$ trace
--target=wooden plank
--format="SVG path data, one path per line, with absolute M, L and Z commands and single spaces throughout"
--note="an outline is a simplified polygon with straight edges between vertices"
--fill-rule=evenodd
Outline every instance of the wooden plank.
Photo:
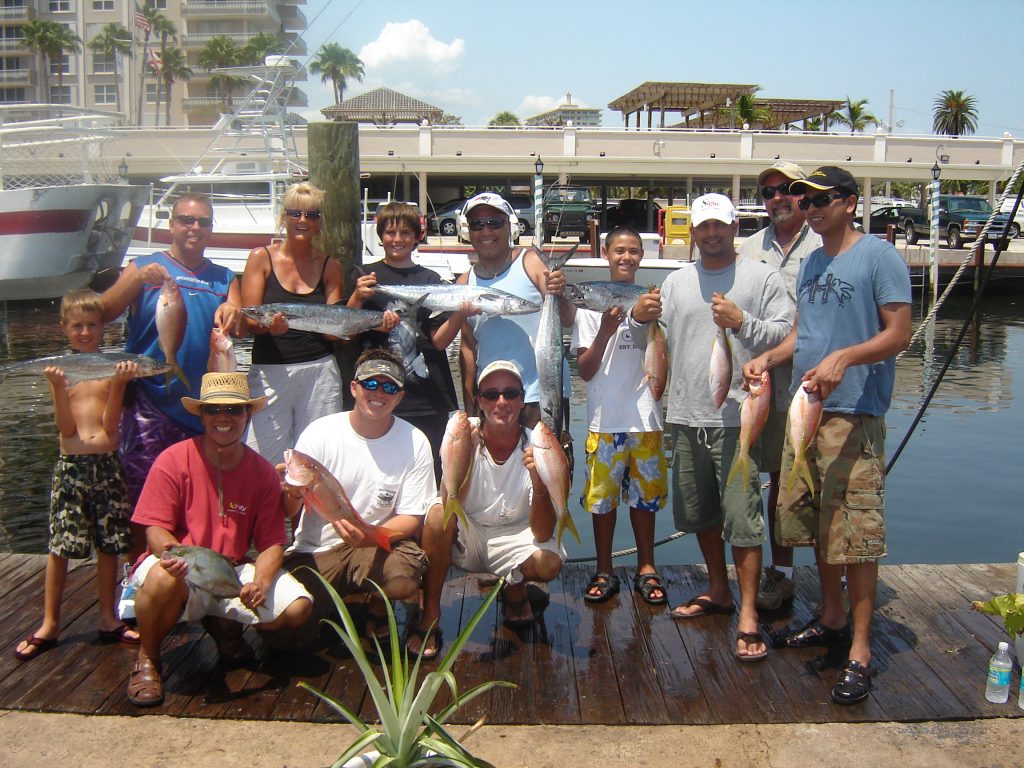
M 268 719 L 278 720 L 308 721 L 319 700 L 315 695 L 299 686 L 299 682 L 305 682 L 319 689 L 326 685 L 335 663 L 323 649 L 315 653 L 292 653 L 285 651 L 273 651 L 265 663 L 271 670 L 280 669 L 282 675 L 287 675 L 289 683 L 282 691 Z
M 721 722 L 718 715 L 703 694 L 687 648 L 669 612 L 672 603 L 661 607 L 648 605 L 631 588 L 636 568 L 629 568 L 624 571 L 624 588 L 627 594 L 632 594 L 632 606 L 637 622 L 647 639 L 648 651 L 670 722 L 693 724 L 713 724 Z M 667 573 L 662 573 L 666 594 L 668 587 Z M 623 603 L 629 604 L 623 595 Z
M 626 722 L 624 709 L 606 629 L 608 618 L 622 600 L 621 594 L 600 605 L 585 604 L 582 596 L 589 579 L 589 570 L 579 565 L 566 565 L 561 576 L 572 632 L 571 647 L 576 677 L 576 687 L 579 699 L 580 722 L 612 725 Z
M 535 646 L 533 660 L 536 671 L 534 685 L 536 722 L 546 724 L 577 724 L 581 722 L 580 717 L 579 698 L 572 647 L 573 632 L 570 620 L 570 603 L 576 603 L 575 599 L 567 593 L 561 575 L 548 584 L 549 604 L 542 614 L 540 622 L 542 641 Z
M 988 601 L 1006 582 L 1001 576 L 976 565 L 949 565 L 936 567 L 937 578 L 941 579 L 945 589 L 938 589 L 936 597 L 937 603 L 970 633 L 983 644 L 989 656 L 993 654 L 999 642 L 1007 640 L 1008 636 L 1001 617 L 982 613 L 971 609 L 971 602 L 975 600 Z M 1015 586 L 1011 583 L 1007 589 L 1012 590 Z
M 495 602 L 470 636 L 452 669 L 459 683 L 460 690 L 467 690 L 490 680 L 503 679 L 496 671 L 496 658 L 503 650 L 496 645 L 496 630 L 501 607 Z M 453 599 L 461 593 L 461 608 L 457 611 L 447 611 L 443 604 L 441 625 L 447 638 L 455 637 L 476 611 L 485 599 L 485 593 L 477 584 L 477 575 L 452 571 L 449 575 L 449 581 L 453 582 L 451 593 Z M 495 691 L 491 690 L 467 703 L 449 722 L 470 725 L 486 715 L 491 723 L 491 705 Z M 447 586 L 444 594 L 448 594 Z

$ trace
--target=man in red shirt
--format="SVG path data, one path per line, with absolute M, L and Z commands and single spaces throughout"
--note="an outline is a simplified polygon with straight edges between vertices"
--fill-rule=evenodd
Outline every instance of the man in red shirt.
M 286 538 L 280 481 L 272 465 L 244 444 L 243 437 L 251 415 L 266 405 L 266 397 L 250 399 L 245 373 L 208 373 L 203 376 L 200 399 L 182 397 L 184 408 L 201 419 L 204 434 L 172 445 L 158 456 L 147 478 L 131 520 L 145 527 L 147 550 L 131 578 L 138 590 L 134 604 L 142 643 L 128 683 L 128 700 L 140 707 L 161 705 L 164 698 L 159 649 L 165 636 L 177 622 L 201 620 L 216 641 L 220 656 L 226 663 L 242 664 L 253 659 L 252 648 L 242 639 L 243 624 L 255 624 L 260 631 L 301 626 L 311 615 L 311 595 L 292 577 L 281 569 Z M 230 560 L 242 585 L 238 597 L 219 599 L 186 579 L 190 563 L 167 552 L 178 545 L 206 547 Z M 251 546 L 259 553 L 254 563 L 245 558 Z

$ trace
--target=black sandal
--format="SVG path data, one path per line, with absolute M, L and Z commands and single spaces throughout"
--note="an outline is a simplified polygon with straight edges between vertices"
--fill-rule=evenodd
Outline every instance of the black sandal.
M 655 572 L 644 574 L 636 574 L 634 578 L 634 590 L 640 594 L 645 603 L 652 605 L 664 605 L 668 603 L 667 592 L 659 575 Z M 652 594 L 656 590 L 661 591 L 661 597 L 653 597 Z
M 443 647 L 443 634 L 440 628 L 435 625 L 425 629 L 421 629 L 417 627 L 410 627 L 407 629 L 406 642 L 406 651 L 411 658 L 419 658 L 425 661 L 430 661 L 436 659 L 440 654 Z M 420 640 L 419 650 L 410 649 L 408 645 L 410 639 L 415 637 Z M 432 639 L 435 647 L 432 652 L 424 652 L 424 650 Z
M 597 572 L 591 579 L 584 591 L 584 597 L 585 601 L 596 604 L 603 603 L 607 601 L 620 591 L 620 579 L 615 573 Z M 598 594 L 591 594 L 591 590 L 598 590 Z

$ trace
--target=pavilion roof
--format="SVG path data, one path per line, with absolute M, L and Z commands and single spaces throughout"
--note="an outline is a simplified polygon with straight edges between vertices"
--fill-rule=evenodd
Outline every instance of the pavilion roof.
M 444 113 L 442 109 L 386 87 L 380 87 L 320 110 L 324 116 L 334 120 L 348 120 L 385 125 L 400 122 L 419 122 L 424 118 L 433 123 L 439 121 Z

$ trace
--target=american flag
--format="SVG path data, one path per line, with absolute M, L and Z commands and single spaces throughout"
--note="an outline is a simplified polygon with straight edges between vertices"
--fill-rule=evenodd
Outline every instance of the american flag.
M 155 73 L 159 74 L 162 70 L 162 61 L 160 57 L 153 48 L 147 46 L 146 53 L 146 60 L 147 64 Z
M 151 31 L 152 26 L 150 22 L 146 17 L 139 6 L 135 5 L 134 26 L 139 28 L 147 32 Z

